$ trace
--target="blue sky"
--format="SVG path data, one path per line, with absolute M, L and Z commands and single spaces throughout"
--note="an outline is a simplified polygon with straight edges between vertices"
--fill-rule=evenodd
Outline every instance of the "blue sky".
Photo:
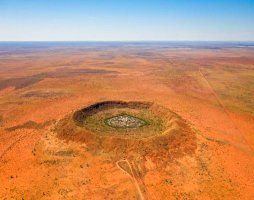
M 213 40 L 217 41 L 221 40 L 238 41 L 254 41 L 254 0 L 212 0 L 208 1 L 204 0 L 0 0 L 0 41 L 81 41 L 113 41 L 160 40 Z

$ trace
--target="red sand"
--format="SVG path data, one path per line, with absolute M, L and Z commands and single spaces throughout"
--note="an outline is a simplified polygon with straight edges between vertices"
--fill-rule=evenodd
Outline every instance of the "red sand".
M 248 49 L 202 50 L 198 49 L 186 50 L 182 49 L 176 50 L 153 49 L 150 56 L 142 56 L 133 49 L 121 49 L 82 50 L 77 51 L 61 49 L 53 52 L 30 53 L 13 57 L 7 55 L 0 57 L 0 85 L 1 89 L 0 94 L 0 183 L 0 199 L 136 199 L 141 197 L 134 180 L 138 180 L 137 181 L 144 199 L 254 199 L 254 159 L 253 155 L 254 143 L 254 90 L 254 50 Z M 135 174 L 133 179 L 123 171 L 113 162 L 108 154 L 103 152 L 92 152 L 85 143 L 73 142 L 67 142 L 56 137 L 54 130 L 55 124 L 61 119 L 78 109 L 96 102 L 107 100 L 140 101 L 154 102 L 173 111 L 182 117 L 195 130 L 197 147 L 194 154 L 177 157 L 169 157 L 163 168 L 159 166 L 155 157 L 145 157 L 145 169 L 134 163 L 130 163 L 131 167 L 140 174 Z M 85 69 L 95 69 L 100 71 L 94 73 L 86 73 Z M 35 79 L 41 73 L 48 74 L 40 80 Z M 17 81 L 20 77 L 25 78 L 27 84 Z M 104 52 L 114 58 L 109 58 L 100 55 Z M 28 121 L 36 122 L 34 126 L 27 126 Z M 76 73 L 69 73 L 72 68 L 78 69 Z M 51 73 L 60 69 L 61 74 Z M 21 128 L 8 129 L 15 126 Z M 109 70 L 107 73 L 99 70 Z

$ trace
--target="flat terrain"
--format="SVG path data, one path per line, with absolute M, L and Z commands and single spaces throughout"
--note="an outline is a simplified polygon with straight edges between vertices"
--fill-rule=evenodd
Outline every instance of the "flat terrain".
M 254 199 L 254 48 L 247 45 L 224 44 L 214 44 L 196 45 L 157 43 L 0 43 L 0 199 L 212 199 Z M 152 105 L 149 111 L 138 111 L 133 108 L 119 108 L 89 116 L 83 127 L 75 123 L 73 116 L 76 111 L 98 103 L 107 101 L 136 102 L 148 102 Z M 105 121 L 104 114 L 109 119 L 120 114 L 132 116 L 149 123 L 143 126 L 129 130 L 114 128 L 101 123 Z

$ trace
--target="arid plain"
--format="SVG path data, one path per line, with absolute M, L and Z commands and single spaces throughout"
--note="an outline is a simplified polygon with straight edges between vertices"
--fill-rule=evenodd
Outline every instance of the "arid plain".
M 237 46 L 209 48 L 205 46 L 197 47 L 172 46 L 164 44 L 101 43 L 97 44 L 49 44 L 38 43 L 27 45 L 0 45 L 0 199 L 254 199 L 254 48 Z M 126 113 L 138 117 L 142 126 L 129 130 L 106 126 L 103 122 L 105 116 L 114 116 L 120 113 Z M 83 124 L 84 112 L 89 115 Z

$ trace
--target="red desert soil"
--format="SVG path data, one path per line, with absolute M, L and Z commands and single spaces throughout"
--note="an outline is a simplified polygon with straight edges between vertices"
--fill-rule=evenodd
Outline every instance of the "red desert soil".
M 11 52 L 0 56 L 0 194 L 0 199 L 231 199 L 254 199 L 254 53 L 254 48 L 206 49 L 187 49 L 130 47 L 76 48 L 74 47 L 36 50 L 22 53 Z M 173 140 L 165 136 L 160 148 L 158 140 L 138 140 L 129 138 L 126 144 L 121 140 L 127 154 L 119 154 L 118 149 L 112 150 L 113 145 L 119 146 L 119 140 L 86 139 L 87 130 L 68 124 L 66 131 L 69 136 L 59 137 L 58 127 L 62 120 L 69 119 L 75 111 L 96 103 L 105 101 L 142 102 L 151 102 L 181 117 L 182 121 L 176 123 L 180 128 L 184 123 L 183 131 L 188 129 L 186 137 L 182 137 L 181 131 L 176 131 Z M 71 136 L 77 130 L 85 135 L 79 140 Z M 149 146 L 156 147 L 153 153 Z M 85 143 L 90 140 L 94 143 Z M 140 149 L 138 144 L 143 144 Z

